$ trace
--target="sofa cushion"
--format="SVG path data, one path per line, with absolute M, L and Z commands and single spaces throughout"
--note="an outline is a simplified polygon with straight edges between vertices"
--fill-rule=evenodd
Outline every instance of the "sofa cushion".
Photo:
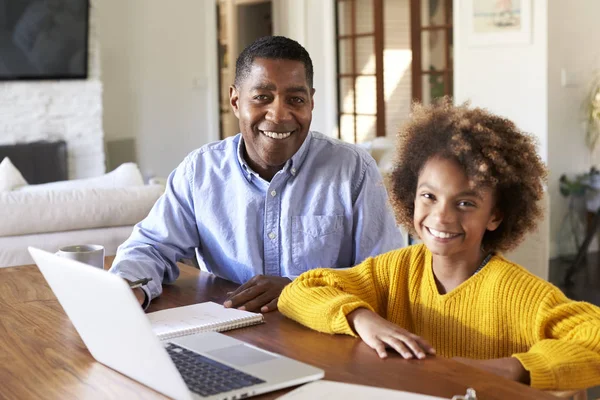
M 112 171 L 101 176 L 89 178 L 54 182 L 42 184 L 23 186 L 18 190 L 30 192 L 37 191 L 85 189 L 86 188 L 125 188 L 137 186 L 142 186 L 144 183 L 142 175 L 136 163 L 124 163 Z
M 0 237 L 0 268 L 5 267 L 27 265 L 35 263 L 27 250 L 28 245 L 50 252 L 55 252 L 62 247 L 75 244 L 95 244 L 104 246 L 106 256 L 110 256 L 115 255 L 117 248 L 132 234 L 133 226 L 125 226 L 57 232 L 35 234 L 4 237 Z
M 27 185 L 27 182 L 19 171 L 12 163 L 8 157 L 5 157 L 0 163 L 0 192 L 9 191 L 22 186 Z
M 68 179 L 68 164 L 67 143 L 63 140 L 58 141 L 39 141 L 23 143 L 0 145 L 0 161 L 5 157 L 10 157 L 11 161 L 29 184 L 40 184 L 50 182 L 54 182 Z
M 133 225 L 145 218 L 153 205 L 163 192 L 163 187 L 156 185 L 149 185 L 127 188 L 101 189 L 83 189 L 39 192 L 13 191 L 0 193 L 0 237 L 18 235 L 120 226 Z

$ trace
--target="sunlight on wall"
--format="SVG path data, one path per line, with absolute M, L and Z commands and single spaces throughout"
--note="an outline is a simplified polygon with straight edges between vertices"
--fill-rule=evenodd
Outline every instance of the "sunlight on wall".
M 386 136 L 393 136 L 397 133 L 400 126 L 408 117 L 410 106 L 412 99 L 410 86 L 412 58 L 412 50 L 408 49 L 386 49 L 384 52 L 384 93 L 386 105 Z M 407 79 L 408 83 L 400 83 Z

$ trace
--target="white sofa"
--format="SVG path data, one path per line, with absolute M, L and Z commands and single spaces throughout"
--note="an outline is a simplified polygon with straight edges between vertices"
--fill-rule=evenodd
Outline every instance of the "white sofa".
M 107 255 L 114 255 L 118 246 L 130 235 L 134 225 L 145 217 L 164 190 L 163 185 L 144 185 L 141 175 L 135 164 L 125 164 L 109 174 L 93 178 L 36 185 L 28 185 L 15 175 L 15 171 L 6 165 L 5 159 L 0 167 L 0 268 L 34 263 L 26 249 L 30 246 L 53 252 L 64 246 L 78 244 L 99 244 L 105 247 Z

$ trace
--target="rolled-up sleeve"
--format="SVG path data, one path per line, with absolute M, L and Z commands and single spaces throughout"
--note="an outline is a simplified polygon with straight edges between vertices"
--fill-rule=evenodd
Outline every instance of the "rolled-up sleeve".
M 192 163 L 192 157 L 188 156 L 170 175 L 167 181 L 165 192 L 157 201 L 146 218 L 136 225 L 130 237 L 120 246 L 110 271 L 124 278 L 132 281 L 144 278 L 152 278 L 146 288 L 146 293 L 150 295 L 150 300 L 159 296 L 162 292 L 162 282 L 169 283 L 175 281 L 179 275 L 179 269 L 176 262 L 184 258 L 192 258 L 196 255 L 194 249 L 199 245 L 199 237 L 194 209 L 192 190 L 193 186 L 194 170 Z

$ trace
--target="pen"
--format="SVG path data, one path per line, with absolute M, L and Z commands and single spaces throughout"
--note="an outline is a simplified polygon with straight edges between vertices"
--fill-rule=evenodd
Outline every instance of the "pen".
M 152 280 L 151 276 L 150 278 L 143 278 L 135 281 L 129 282 L 128 283 L 130 288 L 132 289 L 140 287 L 146 284 Z

